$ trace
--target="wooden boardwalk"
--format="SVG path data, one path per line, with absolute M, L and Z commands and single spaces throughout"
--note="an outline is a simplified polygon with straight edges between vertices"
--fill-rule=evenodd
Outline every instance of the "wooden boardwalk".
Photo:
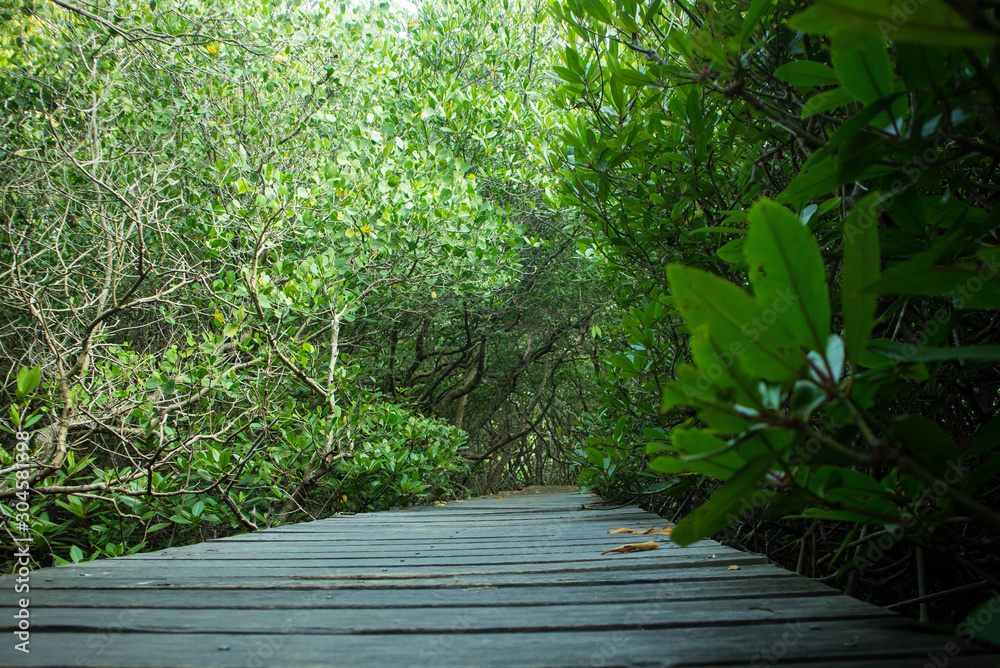
M 634 508 L 597 508 L 593 497 L 574 494 L 567 487 L 528 490 L 427 508 L 338 517 L 147 554 L 33 571 L 30 576 L 30 655 L 16 651 L 12 611 L 23 594 L 14 594 L 14 576 L 0 578 L 3 638 L 1 666 L 360 666 L 532 666 L 573 668 L 611 666 L 808 666 L 812 668 L 997 667 L 998 656 L 948 636 L 928 632 L 891 613 L 840 595 L 826 586 L 768 564 L 764 557 L 732 550 L 709 540 L 683 549 L 660 535 L 662 546 L 647 552 L 601 555 L 602 550 L 650 538 L 607 534 L 617 527 L 647 528 L 663 520 Z

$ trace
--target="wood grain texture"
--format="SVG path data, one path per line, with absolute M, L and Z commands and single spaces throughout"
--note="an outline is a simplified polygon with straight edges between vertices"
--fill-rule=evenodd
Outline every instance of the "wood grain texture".
M 999 663 L 985 648 L 923 629 L 888 611 L 843 596 L 829 587 L 770 565 L 764 557 L 732 550 L 709 540 L 681 549 L 664 536 L 610 535 L 608 530 L 624 526 L 643 530 L 665 522 L 636 508 L 605 508 L 568 488 L 532 488 L 444 506 L 337 517 L 146 554 L 34 571 L 30 579 L 31 654 L 13 651 L 13 611 L 17 605 L 13 576 L 0 577 L 0 628 L 7 640 L 0 650 L 0 665 L 7 666 L 390 666 L 791 666 L 867 668 L 942 667 L 987 668 Z M 662 546 L 648 552 L 600 555 L 611 547 L 653 538 Z

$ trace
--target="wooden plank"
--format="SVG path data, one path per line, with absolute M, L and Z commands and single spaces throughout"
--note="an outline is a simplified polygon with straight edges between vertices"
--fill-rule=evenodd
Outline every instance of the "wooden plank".
M 516 614 L 500 614 L 488 607 L 347 608 L 341 607 L 327 609 L 321 614 L 311 614 L 309 622 L 296 626 L 296 634 L 405 633 L 430 634 L 449 631 L 459 616 L 465 632 L 570 631 L 642 627 L 663 629 L 712 626 L 720 627 L 794 621 L 807 618 L 812 622 L 838 620 L 895 617 L 893 613 L 842 596 L 798 597 L 775 600 L 755 597 L 704 601 L 669 600 L 664 596 L 658 601 L 622 604 L 613 602 L 587 605 L 567 604 L 526 606 L 518 609 Z M 97 630 L 119 623 L 123 632 L 192 633 L 279 633 L 286 617 L 272 610 L 244 609 L 234 616 L 228 609 L 146 608 L 104 609 L 64 607 L 38 609 L 32 616 L 32 628 L 39 632 L 69 632 Z M 630 622 L 637 609 L 642 609 L 642 623 Z M 0 622 L 0 630 L 14 631 L 11 622 Z
M 559 560 L 598 560 L 612 563 L 617 559 L 648 555 L 601 556 L 601 552 L 626 542 L 641 542 L 658 539 L 654 536 L 618 538 L 605 544 L 580 544 L 568 545 L 558 542 L 546 546 L 507 544 L 497 547 L 491 545 L 463 548 L 416 546 L 409 547 L 370 545 L 355 547 L 322 544 L 311 546 L 294 545 L 280 546 L 253 544 L 239 544 L 226 548 L 212 547 L 185 548 L 120 558 L 116 563 L 133 563 L 152 560 L 168 562 L 181 561 L 213 561 L 251 559 L 259 562 L 323 560 L 381 565 L 375 562 L 397 563 L 400 559 L 428 563 L 444 560 L 448 563 L 461 564 L 476 560 L 494 559 L 493 563 L 512 561 L 533 562 Z M 672 545 L 667 537 L 658 537 L 661 545 L 657 550 L 659 558 L 728 558 L 748 554 L 728 547 L 705 545 L 689 548 L 680 548 Z
M 605 571 L 619 573 L 631 570 L 648 570 L 652 568 L 667 570 L 727 570 L 730 565 L 744 566 L 767 563 L 763 557 L 751 555 L 736 556 L 721 560 L 690 558 L 666 558 L 654 562 L 637 555 L 617 555 L 612 566 L 605 560 L 591 560 L 471 565 L 423 566 L 406 563 L 383 566 L 350 566 L 319 564 L 311 566 L 299 564 L 264 567 L 253 561 L 228 563 L 200 562 L 194 565 L 177 562 L 120 561 L 110 568 L 105 564 L 89 564 L 58 567 L 46 573 L 45 578 L 50 581 L 66 583 L 86 578 L 91 582 L 124 577 L 131 571 L 140 574 L 153 574 L 156 579 L 169 579 L 180 584 L 196 573 L 201 577 L 207 576 L 229 580 L 258 577 L 291 577 L 337 579 L 404 579 L 435 576 L 440 577 L 584 573 L 592 573 Z
M 329 589 L 356 588 L 362 586 L 390 589 L 423 587 L 428 589 L 497 586 L 548 586 L 554 584 L 577 584 L 590 585 L 636 583 L 704 582 L 718 579 L 728 581 L 775 578 L 789 580 L 797 577 L 793 574 L 769 564 L 752 564 L 735 571 L 724 569 L 674 569 L 646 568 L 591 571 L 468 574 L 435 576 L 346 578 L 320 575 L 300 575 L 293 577 L 258 574 L 250 576 L 224 578 L 187 573 L 174 577 L 162 576 L 156 568 L 129 578 L 108 573 L 99 578 L 77 573 L 63 578 L 64 567 L 39 571 L 31 579 L 32 592 L 38 589 L 76 590 L 117 588 L 134 589 L 161 589 L 167 587 L 227 590 L 236 589 Z M 14 600 L 13 585 L 0 588 L 0 600 Z
M 253 541 L 226 544 L 206 543 L 122 557 L 119 560 L 154 560 L 168 557 L 176 559 L 203 558 L 208 559 L 220 557 L 229 558 L 258 557 L 264 559 L 287 558 L 307 558 L 311 556 L 326 556 L 332 558 L 380 555 L 384 557 L 401 556 L 430 556 L 439 557 L 484 554 L 537 555 L 540 549 L 567 555 L 592 554 L 628 541 L 655 540 L 662 543 L 659 550 L 675 550 L 693 554 L 730 554 L 737 551 L 717 544 L 703 543 L 684 548 L 671 544 L 667 536 L 618 536 L 601 543 L 592 538 L 566 541 L 551 541 L 547 543 L 508 541 L 479 541 L 475 544 L 450 542 L 439 546 L 427 542 L 405 543 L 400 542 L 357 545 L 343 541 L 305 544 L 295 541 L 284 543 Z
M 459 615 L 447 632 L 432 634 L 353 634 L 345 635 L 297 634 L 294 629 L 311 622 L 314 612 L 296 611 L 283 620 L 284 634 L 168 634 L 119 632 L 114 626 L 101 633 L 39 633 L 32 636 L 31 654 L 15 656 L 8 644 L 0 649 L 0 663 L 14 667 L 77 665 L 137 668 L 159 667 L 226 668 L 265 666 L 438 666 L 443 668 L 514 667 L 579 668 L 583 666 L 748 666 L 771 665 L 765 658 L 777 650 L 783 661 L 819 658 L 842 668 L 856 660 L 908 659 L 914 668 L 921 666 L 928 655 L 942 651 L 950 640 L 946 636 L 917 632 L 913 627 L 870 620 L 807 623 L 789 622 L 748 626 L 657 629 L 595 630 L 568 632 L 467 633 Z M 965 659 L 983 653 L 975 648 L 967 647 L 947 664 L 948 668 L 966 668 Z M 642 611 L 637 609 L 629 623 L 641 627 Z
M 809 596 L 835 596 L 840 593 L 828 586 L 803 578 L 788 582 L 783 578 L 650 582 L 595 585 L 586 582 L 535 586 L 485 586 L 452 588 L 396 587 L 390 596 L 379 596 L 376 588 L 362 585 L 353 588 L 323 589 L 187 589 L 164 588 L 129 589 L 74 589 L 71 603 L 73 607 L 136 608 L 249 609 L 348 608 L 466 607 L 479 606 L 493 607 L 562 604 L 585 605 L 609 602 L 653 602 L 665 600 L 723 600 L 752 596 L 775 599 Z M 62 607 L 68 605 L 66 589 L 31 588 L 31 608 Z

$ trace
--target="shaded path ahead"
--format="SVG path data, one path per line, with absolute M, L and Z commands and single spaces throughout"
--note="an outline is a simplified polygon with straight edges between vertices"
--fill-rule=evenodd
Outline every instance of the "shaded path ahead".
M 836 590 L 768 564 L 766 558 L 733 550 L 708 540 L 682 549 L 663 536 L 608 535 L 609 530 L 621 527 L 644 529 L 663 521 L 634 507 L 606 508 L 568 488 L 530 488 L 522 491 L 434 507 L 337 517 L 142 555 L 34 571 L 30 577 L 30 655 L 15 651 L 13 613 L 17 604 L 13 576 L 0 578 L 3 638 L 0 665 L 11 666 L 427 666 L 728 666 L 807 665 L 812 668 L 997 667 L 998 657 L 945 635 L 929 633 L 891 613 L 840 595 Z M 662 544 L 656 550 L 601 556 L 603 550 L 651 538 Z

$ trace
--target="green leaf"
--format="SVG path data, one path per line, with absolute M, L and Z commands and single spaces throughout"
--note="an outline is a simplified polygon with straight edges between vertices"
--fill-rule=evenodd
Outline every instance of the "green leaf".
M 955 347 L 930 347 L 896 344 L 898 343 L 871 343 L 867 349 L 891 360 L 913 363 L 918 362 L 963 360 L 968 361 L 993 361 L 1000 360 L 1000 345 L 969 346 Z
M 961 455 L 951 435 L 935 422 L 921 415 L 908 415 L 894 420 L 890 430 L 892 435 L 904 444 L 906 453 L 929 469 L 934 475 L 940 475 L 952 468 L 957 468 L 961 460 Z
M 994 418 L 984 426 L 979 429 L 966 448 L 964 453 L 966 457 L 972 457 L 984 454 L 993 450 L 1000 449 L 1000 416 Z
M 801 346 L 814 350 L 824 350 L 830 331 L 830 305 L 824 265 L 816 240 L 795 214 L 770 200 L 764 199 L 752 207 L 744 255 L 750 267 L 750 279 L 763 312 L 771 311 L 779 324 L 792 334 Z
M 16 387 L 16 396 L 22 399 L 34 392 L 39 384 L 41 376 L 40 366 L 36 366 L 32 368 L 23 367 L 17 372 Z
M 878 193 L 871 193 L 854 207 L 844 222 L 844 259 L 841 295 L 847 353 L 849 362 L 854 370 L 866 345 L 874 325 L 874 316 L 878 295 L 861 292 L 864 286 L 878 279 L 880 272 L 880 255 L 878 229 L 879 197 Z
M 826 194 L 830 192 L 839 185 L 836 178 L 836 161 L 827 148 L 823 148 L 814 152 L 807 160 L 791 182 L 777 198 L 779 202 L 795 205 Z
M 83 560 L 85 556 L 81 549 L 77 546 L 73 545 L 70 551 L 70 555 L 73 563 L 78 563 Z
M 885 41 L 918 43 L 957 47 L 989 46 L 997 41 L 996 36 L 973 27 L 957 12 L 943 0 L 923 0 L 907 5 L 896 0 L 820 0 L 817 4 L 792 18 L 788 23 L 792 28 L 805 32 L 827 34 L 840 30 L 850 30 L 865 33 Z
M 655 79 L 649 75 L 630 68 L 625 67 L 614 74 L 615 78 L 624 84 L 634 86 L 645 86 L 654 83 Z
M 602 0 L 581 0 L 581 7 L 592 17 L 604 23 L 608 24 L 612 24 L 612 17 L 610 12 Z
M 842 86 L 836 88 L 818 92 L 807 100 L 803 106 L 801 113 L 801 118 L 805 119 L 817 114 L 824 113 L 841 107 L 857 99 L 847 89 Z
M 693 132 L 699 137 L 705 133 L 705 123 L 701 107 L 702 96 L 700 88 L 692 88 L 689 92 L 686 103 L 686 110 L 689 123 Z
M 845 141 L 837 155 L 835 176 L 838 183 L 849 183 L 857 180 L 871 163 L 884 155 L 887 141 L 882 135 L 872 132 L 863 131 L 855 134 Z
M 753 0 L 750 7 L 746 12 L 744 16 L 743 24 L 739 38 L 740 44 L 745 43 L 750 34 L 759 24 L 764 13 L 773 7 L 775 0 Z
M 825 391 L 814 383 L 810 381 L 803 380 L 795 382 L 789 401 L 789 407 L 793 414 L 803 421 L 807 421 L 813 412 L 826 401 L 827 395 Z
M 841 83 L 835 71 L 827 65 L 818 62 L 805 60 L 797 60 L 785 64 L 775 70 L 774 75 L 779 79 L 795 85 L 814 86 L 837 86 Z
M 761 480 L 770 468 L 774 460 L 774 456 L 770 454 L 758 456 L 749 462 L 734 475 L 721 487 L 715 491 L 707 501 L 677 524 L 671 537 L 672 541 L 680 545 L 687 545 L 710 536 L 728 526 L 737 519 L 741 513 L 769 500 L 770 494 L 761 494 L 762 498 L 758 503 L 751 498 Z
M 675 304 L 696 339 L 706 340 L 710 338 L 748 373 L 769 380 L 783 380 L 802 366 L 802 359 L 794 339 L 781 325 L 763 314 L 757 303 L 741 289 L 725 280 L 696 269 L 673 265 L 668 268 L 668 278 L 675 300 Z M 786 309 L 793 305 L 783 304 Z
M 716 253 L 719 258 L 731 264 L 742 264 L 745 260 L 743 254 L 743 248 L 745 241 L 745 237 L 739 237 L 728 242 L 718 249 Z
M 995 611 L 1000 608 L 1000 599 L 994 590 L 992 598 L 973 609 L 959 626 L 960 630 L 964 628 L 973 632 L 978 639 L 996 645 L 1000 645 L 1000 615 Z
M 893 94 L 893 81 L 892 66 L 885 46 L 881 39 L 874 37 L 868 37 L 863 40 L 861 48 L 840 49 L 834 44 L 832 60 L 836 74 L 846 89 L 866 105 Z
M 934 267 L 926 268 L 918 259 L 901 265 L 897 265 L 888 270 L 876 281 L 867 285 L 863 292 L 873 294 L 918 295 L 953 297 L 956 308 L 1000 308 L 1000 282 L 989 278 L 981 278 L 976 269 Z

